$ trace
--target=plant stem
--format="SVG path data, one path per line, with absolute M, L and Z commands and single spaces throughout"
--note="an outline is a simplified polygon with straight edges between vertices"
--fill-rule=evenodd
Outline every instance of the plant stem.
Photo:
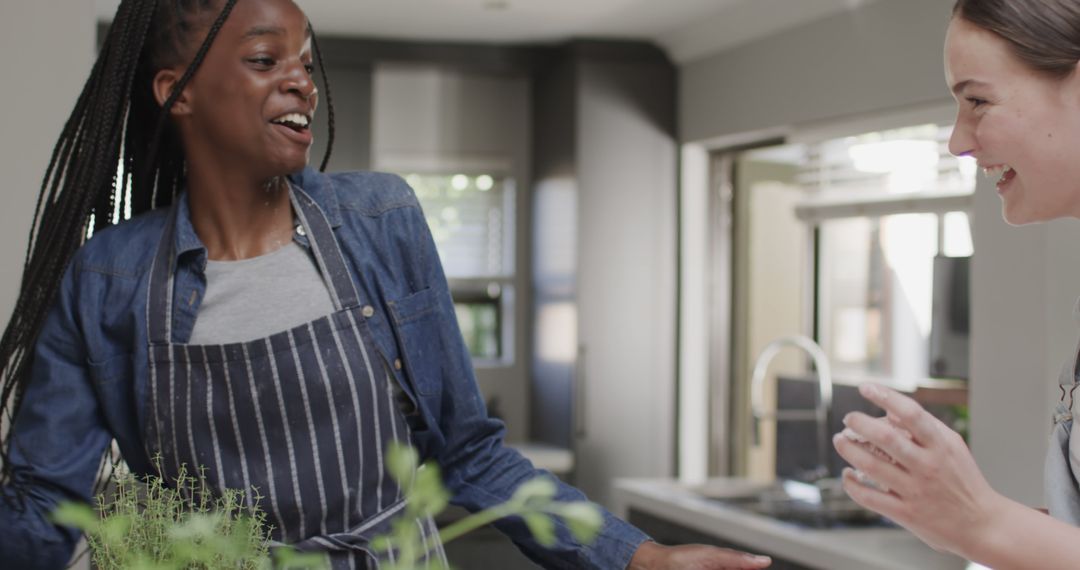
M 508 516 L 515 514 L 516 510 L 513 506 L 509 506 L 504 505 L 498 507 L 478 512 L 457 521 L 439 531 L 440 540 L 443 545 L 467 533 Z

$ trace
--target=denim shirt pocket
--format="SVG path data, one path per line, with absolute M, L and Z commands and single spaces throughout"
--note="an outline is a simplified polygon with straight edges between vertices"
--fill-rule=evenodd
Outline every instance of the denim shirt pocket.
M 426 288 L 400 299 L 387 301 L 391 312 L 391 324 L 397 337 L 403 362 L 403 369 L 419 393 L 427 397 L 436 396 L 442 391 L 443 355 L 440 331 L 440 319 L 437 292 L 430 288 Z

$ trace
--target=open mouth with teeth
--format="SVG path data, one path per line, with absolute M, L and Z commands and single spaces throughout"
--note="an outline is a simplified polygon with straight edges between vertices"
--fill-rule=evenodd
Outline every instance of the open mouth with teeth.
M 310 121 L 309 117 L 299 113 L 290 113 L 271 120 L 272 123 L 284 126 L 296 132 L 303 132 L 309 129 Z
M 983 168 L 984 173 L 989 177 L 998 179 L 996 185 L 999 189 L 1003 188 L 1016 177 L 1016 172 L 1010 166 L 1003 164 Z

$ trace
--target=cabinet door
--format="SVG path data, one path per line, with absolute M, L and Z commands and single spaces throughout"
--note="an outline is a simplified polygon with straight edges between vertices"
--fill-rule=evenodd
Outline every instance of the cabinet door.
M 672 89 L 665 66 L 605 62 L 582 64 L 579 70 L 580 91 L 577 98 L 579 195 L 578 230 L 578 324 L 580 349 L 575 394 L 577 482 L 595 501 L 608 502 L 612 479 L 623 477 L 661 477 L 673 475 L 674 423 L 676 226 L 676 146 L 671 132 L 659 126 L 673 123 L 671 112 Z

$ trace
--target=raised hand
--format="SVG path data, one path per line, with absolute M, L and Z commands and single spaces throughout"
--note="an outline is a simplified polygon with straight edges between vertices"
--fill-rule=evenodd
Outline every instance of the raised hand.
M 833 443 L 837 450 L 855 469 L 844 469 L 843 487 L 856 502 L 893 520 L 936 549 L 951 551 L 962 555 L 975 547 L 981 536 L 982 526 L 992 520 L 995 509 L 1002 508 L 1007 501 L 990 487 L 980 471 L 962 437 L 931 415 L 912 399 L 885 387 L 867 384 L 860 386 L 860 394 L 887 412 L 886 418 L 873 418 L 861 413 L 850 413 L 843 420 L 848 429 L 834 437 Z

